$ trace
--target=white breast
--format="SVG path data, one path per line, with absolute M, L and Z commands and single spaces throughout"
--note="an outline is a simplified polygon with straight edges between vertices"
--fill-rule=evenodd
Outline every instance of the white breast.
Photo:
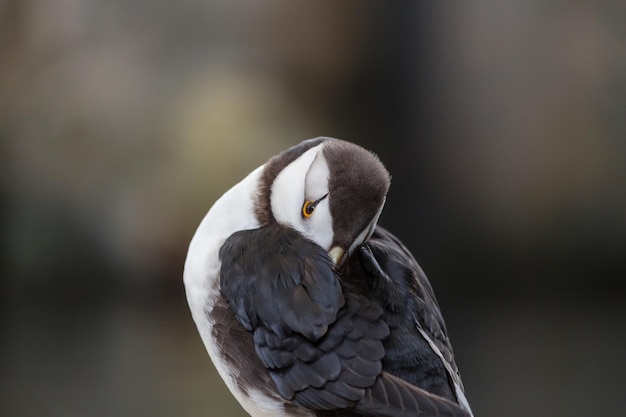
M 263 167 L 259 167 L 243 180 L 228 191 L 213 205 L 200 224 L 190 244 L 184 268 L 184 281 L 187 299 L 192 315 L 205 346 L 218 372 L 231 392 L 246 411 L 253 417 L 294 417 L 283 412 L 282 401 L 269 397 L 257 390 L 251 389 L 246 395 L 237 387 L 235 372 L 220 356 L 220 349 L 212 335 L 214 323 L 210 315 L 220 294 L 219 283 L 219 272 L 220 264 L 218 256 L 219 250 L 227 238 L 236 231 L 258 228 L 259 224 L 254 214 L 254 199 L 257 194 L 259 180 Z

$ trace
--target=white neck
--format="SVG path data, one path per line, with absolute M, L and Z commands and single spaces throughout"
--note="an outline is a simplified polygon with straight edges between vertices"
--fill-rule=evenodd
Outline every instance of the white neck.
M 260 225 L 254 213 L 255 199 L 257 193 L 259 180 L 263 167 L 259 167 L 215 202 L 200 224 L 190 244 L 185 265 L 184 280 L 187 297 L 192 315 L 205 346 L 218 372 L 232 393 L 243 407 L 250 415 L 260 417 L 287 417 L 280 401 L 268 397 L 259 390 L 252 388 L 245 393 L 239 389 L 233 370 L 221 357 L 218 342 L 212 337 L 213 321 L 210 315 L 219 296 L 219 251 L 225 240 L 232 234 L 238 231 L 258 228 Z
M 206 320 L 206 310 L 212 303 L 219 293 L 219 250 L 227 238 L 236 231 L 254 229 L 260 226 L 254 212 L 255 198 L 259 180 L 263 167 L 259 167 L 217 200 L 203 219 L 190 243 L 184 269 L 184 282 L 188 301 L 194 320 L 197 324 L 203 338 L 208 337 L 201 332 L 207 328 L 199 325 Z

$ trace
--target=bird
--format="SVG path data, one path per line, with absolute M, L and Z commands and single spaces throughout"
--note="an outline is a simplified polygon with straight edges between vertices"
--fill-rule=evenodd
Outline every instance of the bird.
M 345 417 L 472 416 L 439 305 L 426 275 L 403 243 L 378 223 L 392 179 L 377 155 L 352 142 L 326 137 L 304 140 L 271 158 L 219 197 L 202 220 L 190 242 L 182 276 L 189 308 L 201 338 L 216 369 L 234 397 L 251 417 Z

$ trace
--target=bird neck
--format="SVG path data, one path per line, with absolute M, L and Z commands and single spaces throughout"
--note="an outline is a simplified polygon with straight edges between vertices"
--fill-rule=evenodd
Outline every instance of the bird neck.
M 202 314 L 210 298 L 217 297 L 219 290 L 219 273 L 220 263 L 218 255 L 221 247 L 228 236 L 237 231 L 258 228 L 260 225 L 254 213 L 255 203 L 259 180 L 263 167 L 259 167 L 217 200 L 202 220 L 191 241 L 188 251 L 184 269 L 184 282 L 188 300 L 193 315 Z

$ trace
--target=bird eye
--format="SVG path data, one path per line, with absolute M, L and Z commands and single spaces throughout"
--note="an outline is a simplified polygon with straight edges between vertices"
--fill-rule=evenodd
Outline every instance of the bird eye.
M 305 201 L 302 208 L 301 213 L 303 219 L 308 219 L 312 214 L 318 204 L 323 200 L 328 197 L 328 193 L 323 196 L 317 200 L 313 201 L 309 200 L 305 200 Z
M 314 201 L 306 200 L 302 208 L 301 214 L 304 219 L 305 219 L 309 218 L 312 214 L 318 202 Z

